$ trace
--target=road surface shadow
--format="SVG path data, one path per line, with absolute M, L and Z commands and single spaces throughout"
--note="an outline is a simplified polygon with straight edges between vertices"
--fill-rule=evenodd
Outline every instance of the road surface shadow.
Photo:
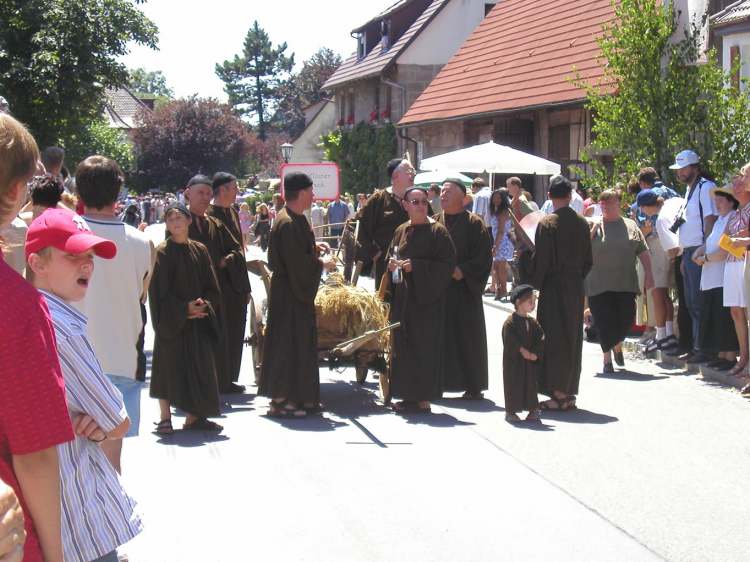
M 660 380 L 670 378 L 668 375 L 654 375 L 636 372 L 626 369 L 617 371 L 614 373 L 598 373 L 594 376 L 597 378 L 617 380 L 636 381 L 640 381 L 642 382 Z
M 504 408 L 499 406 L 493 401 L 489 399 L 475 400 L 468 400 L 458 397 L 454 397 L 450 398 L 443 398 L 434 402 L 436 404 L 447 407 L 459 409 L 471 412 L 487 412 L 487 413 L 496 411 L 505 412 Z
M 419 425 L 425 425 L 433 427 L 444 428 L 463 426 L 472 426 L 477 424 L 470 422 L 462 421 L 448 414 L 442 413 L 433 413 L 429 414 L 419 413 L 399 413 L 398 415 L 404 419 L 408 424 Z
M 522 419 L 521 421 L 505 422 L 507 423 L 515 428 L 533 431 L 546 432 L 554 431 L 554 427 L 550 425 L 546 425 L 544 422 L 544 416 L 540 421 L 536 422 L 528 421 Z
M 221 408 L 220 406 L 221 417 L 225 417 L 225 414 L 229 414 L 242 411 L 252 411 L 257 408 L 250 406 L 253 402 L 257 395 L 244 393 L 246 394 L 225 394 L 220 396 Z
M 357 382 L 342 381 L 330 381 L 321 383 L 321 398 L 325 410 L 340 418 L 351 419 L 362 418 L 391 413 L 379 400 L 378 393 L 378 383 L 366 383 L 360 386 Z
M 272 417 L 267 415 L 261 416 L 262 419 L 276 423 L 283 426 L 288 429 L 296 431 L 313 432 L 320 432 L 333 431 L 340 427 L 346 426 L 346 423 L 331 419 L 323 414 L 315 414 L 300 418 L 296 418 L 292 416 L 288 417 Z
M 579 408 L 565 411 L 553 410 L 546 410 L 541 413 L 543 420 L 552 420 L 560 422 L 582 424 L 592 424 L 597 425 L 618 422 L 619 418 L 589 411 L 585 409 Z
M 190 430 L 186 431 L 175 428 L 175 433 L 171 435 L 160 435 L 156 434 L 157 439 L 157 443 L 167 445 L 175 445 L 181 447 L 190 448 L 199 447 L 211 443 L 223 442 L 229 440 L 228 436 L 219 433 L 204 431 L 198 431 Z

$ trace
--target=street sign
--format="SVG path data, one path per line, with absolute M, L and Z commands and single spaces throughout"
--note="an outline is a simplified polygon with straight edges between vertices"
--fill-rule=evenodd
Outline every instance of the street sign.
M 302 172 L 308 175 L 312 179 L 314 186 L 314 198 L 317 200 L 334 201 L 340 193 L 340 178 L 338 165 L 334 163 L 295 163 L 291 164 L 283 164 L 281 168 L 282 186 L 281 193 L 284 194 L 283 179 L 286 175 L 292 172 Z

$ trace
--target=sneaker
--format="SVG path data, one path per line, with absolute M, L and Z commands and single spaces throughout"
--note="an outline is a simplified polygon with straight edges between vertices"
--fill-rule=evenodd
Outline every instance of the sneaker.
M 671 349 L 677 346 L 678 342 L 674 336 L 669 336 L 655 341 L 647 346 L 644 353 L 651 353 L 655 352 L 659 350 L 664 350 Z

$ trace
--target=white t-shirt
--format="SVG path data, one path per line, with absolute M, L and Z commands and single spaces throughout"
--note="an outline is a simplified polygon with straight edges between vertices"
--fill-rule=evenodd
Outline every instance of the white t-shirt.
M 584 202 L 580 195 L 574 190 L 572 192 L 572 197 L 569 206 L 579 214 L 583 216 L 584 206 Z M 547 199 L 540 210 L 546 214 L 552 214 L 554 210 L 553 204 L 551 199 Z
M 489 225 L 490 219 L 489 207 L 492 193 L 492 189 L 489 187 L 483 187 L 480 191 L 475 194 L 473 198 L 473 205 L 472 212 L 480 216 L 485 221 L 485 225 Z
M 322 207 L 316 205 L 312 207 L 310 212 L 312 225 L 315 227 L 323 225 L 324 221 L 324 211 Z
M 113 219 L 92 218 L 84 215 L 87 224 L 95 234 L 115 242 L 117 246 L 117 256 L 110 260 L 95 257 L 94 271 L 85 300 L 76 305 L 88 318 L 88 337 L 101 364 L 104 373 L 134 379 L 137 366 L 136 344 L 143 326 L 140 309 L 140 302 L 144 286 L 144 279 L 151 267 L 151 247 L 148 237 L 137 229 Z
M 703 224 L 706 217 L 719 215 L 717 214 L 712 196 L 712 192 L 716 185 L 712 182 L 703 178 L 698 178 L 698 183 L 691 198 L 689 197 L 691 189 L 687 189 L 683 201 L 685 208 L 684 218 L 685 222 L 679 229 L 680 248 L 685 248 L 701 246 L 704 242 Z M 700 210 L 702 206 L 703 222 L 701 218 Z
M 706 261 L 702 267 L 700 289 L 705 291 L 717 288 L 723 286 L 725 261 Z M 723 216 L 719 216 L 716 221 L 711 232 L 706 241 L 706 255 L 712 254 L 720 250 L 719 245 L 719 241 L 725 230 L 728 222 L 733 213 L 733 211 Z

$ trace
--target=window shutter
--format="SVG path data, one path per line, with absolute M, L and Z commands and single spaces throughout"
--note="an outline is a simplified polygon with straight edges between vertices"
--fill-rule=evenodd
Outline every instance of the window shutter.
M 730 58 L 731 70 L 730 68 L 732 85 L 735 89 L 739 90 L 740 86 L 740 78 L 741 74 L 740 61 L 741 57 L 740 50 L 740 46 L 731 46 L 730 49 Z

